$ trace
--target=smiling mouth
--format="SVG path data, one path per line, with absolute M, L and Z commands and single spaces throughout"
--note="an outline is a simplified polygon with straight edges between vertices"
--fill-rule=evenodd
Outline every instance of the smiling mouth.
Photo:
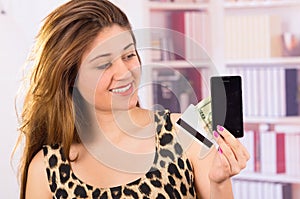
M 127 85 L 122 87 L 111 89 L 109 90 L 114 93 L 120 93 L 118 94 L 123 93 L 124 93 L 129 90 L 132 86 L 132 83 L 131 83 Z

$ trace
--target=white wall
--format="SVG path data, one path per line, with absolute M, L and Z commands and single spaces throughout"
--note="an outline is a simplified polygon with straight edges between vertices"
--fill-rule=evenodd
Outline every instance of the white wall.
M 147 13 L 146 10 L 145 3 L 148 1 L 146 0 L 111 0 L 111 2 L 112 2 L 119 7 L 125 12 L 128 17 L 130 22 L 132 23 L 133 29 L 136 28 L 142 28 L 148 25 L 148 20 L 146 14 Z
M 0 65 L 1 69 L 0 76 L 0 146 L 0 155 L 1 159 L 0 164 L 0 174 L 2 181 L 0 188 L 0 198 L 18 198 L 19 192 L 16 169 L 17 164 L 13 164 L 15 166 L 12 166 L 10 160 L 12 151 L 18 137 L 17 126 L 17 120 L 14 105 L 14 101 L 20 85 L 22 73 L 22 68 L 32 45 L 32 42 L 39 26 L 40 22 L 52 8 L 62 2 L 57 0 L 56 1 L 48 0 L 48 2 L 35 0 L 25 1 L 5 0 L 7 1 L 1 1 L 6 12 L 6 15 L 0 15 Z M 16 155 L 12 162 L 17 163 L 20 156 L 20 151 L 17 151 Z
M 0 198 L 16 198 L 16 180 L 15 175 L 11 169 L 9 160 L 11 152 L 17 137 L 17 124 L 14 109 L 14 98 L 17 92 L 20 76 L 20 67 L 26 56 L 26 42 L 21 30 L 17 26 L 15 22 L 11 18 L 7 16 L 0 15 L 0 25 L 1 29 L 0 34 L 0 65 L 1 69 L 0 78 L 0 126 L 0 148 L 1 146 L 0 155 L 1 159 L 0 166 L 0 173 L 1 179 L 7 179 L 6 183 L 1 183 L 0 190 Z
M 0 164 L 0 176 L 2 181 L 0 188 L 0 198 L 18 198 L 19 190 L 17 182 L 16 172 L 10 164 L 10 156 L 18 135 L 17 128 L 17 121 L 14 106 L 14 99 L 20 84 L 23 64 L 30 49 L 34 38 L 40 25 L 41 20 L 55 7 L 66 1 L 67 0 L 1 0 L 7 15 L 0 15 L 0 90 L 1 88 L 0 97 L 0 155 L 1 159 Z M 113 2 L 120 6 L 128 15 L 134 27 L 142 27 L 144 22 L 143 17 L 142 2 L 145 0 L 114 0 Z M 17 153 L 14 160 L 18 160 L 20 153 Z

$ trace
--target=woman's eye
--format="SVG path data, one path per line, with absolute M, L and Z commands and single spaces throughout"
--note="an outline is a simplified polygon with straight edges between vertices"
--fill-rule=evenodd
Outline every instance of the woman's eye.
M 136 53 L 130 53 L 126 55 L 125 55 L 123 59 L 126 59 L 124 60 L 129 59 L 136 56 Z
M 128 58 L 135 57 L 137 55 L 135 53 L 131 53 L 131 54 L 126 57 Z
M 106 63 L 96 67 L 97 69 L 102 70 L 103 70 L 111 66 L 111 62 L 107 62 L 109 63 Z

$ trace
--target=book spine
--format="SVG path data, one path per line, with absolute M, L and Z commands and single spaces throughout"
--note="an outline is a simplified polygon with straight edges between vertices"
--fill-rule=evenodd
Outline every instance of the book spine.
M 286 101 L 286 116 L 295 116 L 299 115 L 298 110 L 298 103 L 297 94 L 298 90 L 297 79 L 297 69 L 286 69 L 285 72 L 285 81 Z
M 285 142 L 285 133 L 277 133 L 276 131 L 276 173 L 285 173 L 286 171 L 286 166 L 285 149 L 286 149 Z
M 277 78 L 278 85 L 278 89 L 279 111 L 279 116 L 285 116 L 286 114 L 286 102 L 285 95 L 286 97 L 285 82 L 285 69 L 283 68 L 279 68 L 278 75 L 278 80 Z
M 264 67 L 258 69 L 259 76 L 258 80 L 259 79 L 260 86 L 257 88 L 259 92 L 260 116 L 267 116 L 268 112 L 267 92 L 267 85 L 269 85 L 265 82 L 267 82 L 266 75 L 266 68 L 262 68 Z
M 260 172 L 261 170 L 261 158 L 260 153 L 261 149 L 260 140 L 261 135 L 259 131 L 257 130 L 255 130 L 254 133 L 254 166 L 255 172 Z
M 172 33 L 172 39 L 173 49 L 177 52 L 173 55 L 175 60 L 180 60 L 184 59 L 185 53 L 185 12 L 183 11 L 175 11 L 170 14 L 170 28 L 176 32 Z

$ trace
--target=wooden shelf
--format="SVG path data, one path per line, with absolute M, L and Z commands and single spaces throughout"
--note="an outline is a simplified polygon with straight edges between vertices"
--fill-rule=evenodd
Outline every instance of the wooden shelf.
M 289 116 L 285 117 L 245 117 L 244 120 L 245 123 L 259 123 L 264 124 L 262 123 L 275 124 L 287 124 L 291 125 L 300 124 L 300 116 Z
M 190 10 L 190 11 L 195 10 L 199 11 L 204 10 L 202 11 L 207 11 L 209 7 L 209 4 L 207 3 L 182 3 L 164 2 L 149 2 L 148 5 L 149 9 L 153 11 L 166 11 L 187 10 L 187 11 Z
M 300 1 L 296 0 L 275 0 L 271 1 L 251 1 L 247 2 L 243 1 L 239 2 L 227 2 L 224 4 L 224 8 L 227 9 L 255 9 L 260 8 L 258 9 L 265 8 L 287 8 L 296 6 L 300 6 Z
M 299 184 L 300 182 L 300 176 L 292 176 L 284 174 L 268 174 L 258 173 L 246 172 L 242 172 L 236 176 L 233 177 L 233 179 L 244 180 L 262 181 L 266 182 L 270 182 L 291 183 L 295 183 Z
M 230 60 L 226 61 L 226 65 L 229 66 L 241 66 L 245 65 L 249 66 L 253 65 L 257 66 L 258 65 L 270 66 L 279 65 L 295 65 L 291 68 L 300 68 L 300 57 L 281 57 L 279 58 L 258 59 L 252 59 Z
M 146 66 L 149 65 L 152 67 L 159 67 L 161 66 L 173 68 L 189 68 L 193 67 L 200 68 L 206 68 L 210 67 L 213 63 L 210 61 L 202 60 L 204 61 L 190 61 L 190 62 L 183 60 L 171 60 L 169 61 L 153 61 L 146 65 Z

